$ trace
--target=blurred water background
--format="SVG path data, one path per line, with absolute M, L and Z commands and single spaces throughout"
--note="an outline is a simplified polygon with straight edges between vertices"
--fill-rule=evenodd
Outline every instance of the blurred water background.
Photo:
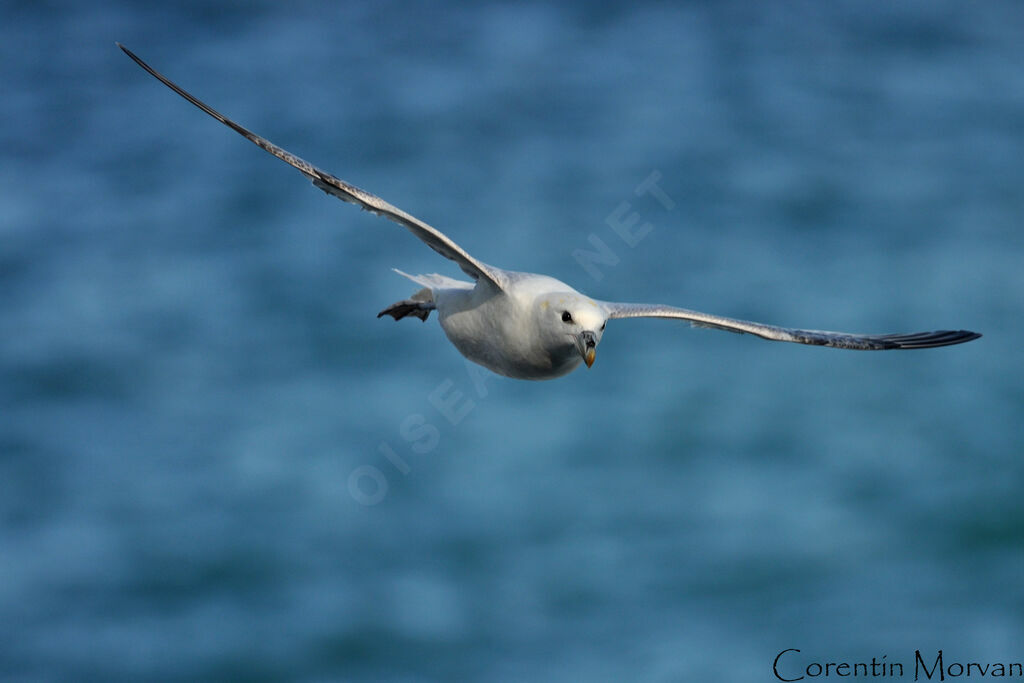
M 1016 2 L 558 3 L 4 2 L 0 9 L 0 677 L 11 680 L 766 681 L 779 651 L 800 648 L 799 661 L 912 661 L 915 648 L 961 661 L 1024 660 L 1024 366 L 1019 342 L 1024 334 L 1024 9 Z M 376 320 L 377 311 L 414 290 L 392 271 L 460 273 L 397 226 L 318 193 L 298 174 L 180 100 L 117 50 L 115 39 L 243 125 L 439 227 L 484 262 L 554 275 L 598 298 L 662 302 L 778 324 L 873 333 L 968 327 L 986 335 L 967 346 L 911 353 L 857 353 L 778 344 L 658 320 L 612 323 L 592 370 L 536 384 L 470 371 L 435 322 Z M 634 214 L 652 230 L 631 247 L 610 226 Z M 573 255 L 601 240 L 617 262 L 585 269 Z M 635 191 L 653 177 L 665 197 Z

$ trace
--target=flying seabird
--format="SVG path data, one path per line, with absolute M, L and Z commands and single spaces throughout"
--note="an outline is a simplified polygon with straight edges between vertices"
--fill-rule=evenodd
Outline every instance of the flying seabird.
M 458 280 L 437 274 L 411 275 L 395 270 L 422 287 L 409 298 L 386 307 L 377 316 L 389 315 L 396 320 L 411 316 L 424 321 L 436 309 L 441 327 L 450 341 L 466 358 L 499 374 L 518 379 L 540 380 L 557 378 L 574 370 L 582 362 L 591 367 L 608 320 L 646 317 L 684 320 L 696 326 L 750 334 L 769 340 L 857 350 L 920 349 L 960 344 L 979 338 L 981 334 L 966 330 L 946 330 L 905 334 L 860 334 L 788 328 L 713 315 L 666 305 L 609 302 L 593 299 L 551 276 L 505 270 L 479 261 L 440 231 L 374 195 L 329 174 L 222 115 L 153 69 L 123 45 L 116 43 L 137 64 L 189 102 L 271 154 L 299 170 L 320 190 L 402 225 L 433 250 L 456 263 L 473 281 Z

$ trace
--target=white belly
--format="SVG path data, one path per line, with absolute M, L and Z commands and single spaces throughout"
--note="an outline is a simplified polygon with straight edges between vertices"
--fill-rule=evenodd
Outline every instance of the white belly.
M 517 309 L 507 295 L 478 287 L 472 290 L 434 289 L 434 298 L 441 326 L 449 340 L 466 358 L 499 374 L 513 378 L 536 380 L 553 379 L 564 375 L 576 368 L 582 360 L 579 354 L 573 350 L 558 349 L 553 351 L 542 346 L 526 312 Z

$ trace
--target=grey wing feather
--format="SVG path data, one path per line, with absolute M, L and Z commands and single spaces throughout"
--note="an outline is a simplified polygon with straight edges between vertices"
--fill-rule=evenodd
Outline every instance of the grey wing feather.
M 121 44 L 116 44 L 141 67 L 182 97 L 212 117 L 236 131 L 261 148 L 299 170 L 311 180 L 316 187 L 344 201 L 359 205 L 363 209 L 385 217 L 403 226 L 436 252 L 457 263 L 464 272 L 475 279 L 483 278 L 499 289 L 503 289 L 504 277 L 503 271 L 476 260 L 443 233 L 378 197 L 346 182 L 318 168 L 254 133 L 216 111 L 162 75 Z
M 694 326 L 718 329 L 739 333 L 748 333 L 770 340 L 857 350 L 915 349 L 945 346 L 963 343 L 979 338 L 981 334 L 965 330 L 948 330 L 903 334 L 866 335 L 862 334 L 787 328 L 707 314 L 671 306 L 604 302 L 609 319 L 647 317 L 677 319 L 689 322 Z

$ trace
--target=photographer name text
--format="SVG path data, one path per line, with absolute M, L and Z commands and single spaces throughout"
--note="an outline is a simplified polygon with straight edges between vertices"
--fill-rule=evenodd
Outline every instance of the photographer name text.
M 773 674 L 778 681 L 805 681 L 822 678 L 846 678 L 850 677 L 873 678 L 910 678 L 915 681 L 926 680 L 942 681 L 969 678 L 1024 678 L 1024 664 L 1020 661 L 975 661 L 945 656 L 941 649 L 929 654 L 916 650 L 911 665 L 905 666 L 903 662 L 889 659 L 887 655 L 858 661 L 825 661 L 821 658 L 807 657 L 798 648 L 787 648 L 777 654 L 773 663 Z

